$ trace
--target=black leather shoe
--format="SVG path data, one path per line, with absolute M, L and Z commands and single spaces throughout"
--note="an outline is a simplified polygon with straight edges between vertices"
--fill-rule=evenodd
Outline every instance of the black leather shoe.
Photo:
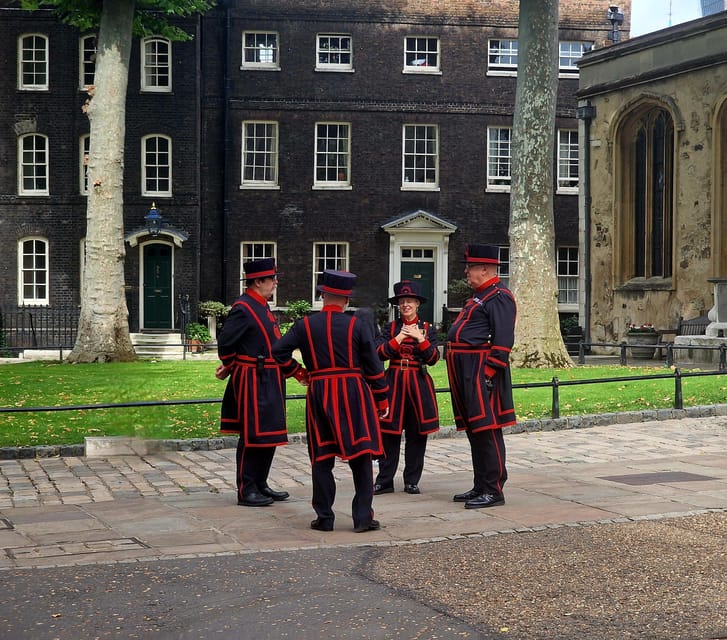
M 260 488 L 260 493 L 266 496 L 271 498 L 275 501 L 283 501 L 289 498 L 289 493 L 285 491 L 276 491 L 267 486 Z
M 466 502 L 481 495 L 481 493 L 474 489 L 468 491 L 461 494 L 457 494 L 453 496 L 453 501 L 458 502 Z
M 406 484 L 404 489 L 406 493 L 411 494 L 420 494 L 421 492 L 419 488 L 416 484 Z
M 310 522 L 311 529 L 327 532 L 333 531 L 333 521 L 317 518 Z
M 361 524 L 354 527 L 353 531 L 357 533 L 361 533 L 362 532 L 380 530 L 380 522 L 377 520 L 372 520 L 365 524 Z
M 273 498 L 258 492 L 249 492 L 240 499 L 238 499 L 238 505 L 245 506 L 266 506 L 273 503 Z
M 467 509 L 486 508 L 505 504 L 505 499 L 503 494 L 484 494 L 465 502 L 465 508 Z
M 373 491 L 373 495 L 379 495 L 389 493 L 393 493 L 394 489 L 393 485 L 386 486 L 379 484 L 374 484 Z

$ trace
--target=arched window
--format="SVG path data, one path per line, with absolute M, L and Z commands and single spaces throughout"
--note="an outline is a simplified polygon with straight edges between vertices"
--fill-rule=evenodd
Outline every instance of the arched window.
M 18 195 L 25 195 L 40 196 L 49 195 L 48 174 L 48 138 L 40 134 L 28 134 L 18 138 Z
M 27 237 L 20 240 L 18 244 L 18 304 L 23 305 L 49 305 L 49 266 L 48 243 L 46 239 L 41 237 Z
M 171 69 L 171 44 L 169 40 L 158 37 L 150 37 L 141 40 L 141 90 L 153 92 L 171 92 L 172 88 Z
M 620 229 L 615 250 L 617 284 L 635 284 L 650 282 L 655 285 L 669 285 L 673 272 L 673 200 L 674 178 L 674 122 L 669 112 L 664 108 L 651 105 L 637 110 L 624 124 L 620 138 L 621 156 L 619 166 L 620 172 L 619 225 Z
M 142 196 L 172 197 L 172 166 L 171 162 L 172 146 L 171 138 L 163 135 L 149 135 L 142 138 Z
M 25 34 L 18 39 L 18 89 L 28 91 L 47 91 L 49 87 L 48 68 L 48 37 L 42 34 Z

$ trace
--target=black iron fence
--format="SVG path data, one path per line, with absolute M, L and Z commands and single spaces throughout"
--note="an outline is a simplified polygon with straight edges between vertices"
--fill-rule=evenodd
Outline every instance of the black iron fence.
M 8 349 L 14 351 L 26 348 L 46 348 L 53 349 L 75 344 L 80 310 L 77 306 L 0 306 L 0 349 Z

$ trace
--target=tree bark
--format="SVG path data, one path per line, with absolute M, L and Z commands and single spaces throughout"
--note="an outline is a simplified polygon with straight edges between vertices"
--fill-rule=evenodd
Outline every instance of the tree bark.
M 130 361 L 137 358 L 129 335 L 128 314 L 125 295 L 124 262 L 125 257 L 123 203 L 123 181 L 125 126 L 125 108 L 135 0 L 104 1 L 97 43 L 95 86 L 89 91 L 90 97 L 86 109 L 90 124 L 90 148 L 88 172 L 89 190 L 87 205 L 87 223 L 84 276 L 82 284 L 81 310 L 76 343 L 67 360 L 74 362 Z
M 513 133 L 510 232 L 512 288 L 518 302 L 518 314 L 515 345 L 510 359 L 515 367 L 568 367 L 573 365 L 562 340 L 557 309 L 558 289 L 556 272 L 553 200 L 553 173 L 555 110 L 558 78 L 558 0 L 520 0 L 518 70 Z

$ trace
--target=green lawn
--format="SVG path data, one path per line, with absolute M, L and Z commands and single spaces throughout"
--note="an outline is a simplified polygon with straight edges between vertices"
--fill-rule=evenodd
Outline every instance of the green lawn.
M 19 364 L 0 365 L 0 407 L 31 407 L 181 400 L 220 400 L 225 384 L 214 377 L 215 361 L 192 361 L 188 360 L 81 365 L 36 362 Z M 114 435 L 136 435 L 141 437 L 182 439 L 218 436 L 219 402 L 194 404 L 18 413 L 0 413 L 0 446 L 49 445 L 82 443 L 85 436 Z M 560 387 L 561 416 L 673 407 L 675 392 L 673 378 L 658 380 L 639 380 Z M 670 374 L 669 368 L 619 367 L 589 367 L 561 370 L 513 370 L 514 384 L 548 382 L 556 375 L 561 381 Z M 684 406 L 727 403 L 727 376 L 717 376 L 685 377 L 683 381 Z M 552 393 L 550 388 L 515 389 L 516 410 L 520 420 L 550 416 Z M 290 433 L 304 431 L 304 400 L 288 400 L 288 419 Z M 442 426 L 453 424 L 449 393 L 438 393 Z M 439 390 L 448 387 L 445 364 L 441 362 L 430 369 Z M 290 379 L 287 389 L 288 395 L 303 395 L 306 389 Z

